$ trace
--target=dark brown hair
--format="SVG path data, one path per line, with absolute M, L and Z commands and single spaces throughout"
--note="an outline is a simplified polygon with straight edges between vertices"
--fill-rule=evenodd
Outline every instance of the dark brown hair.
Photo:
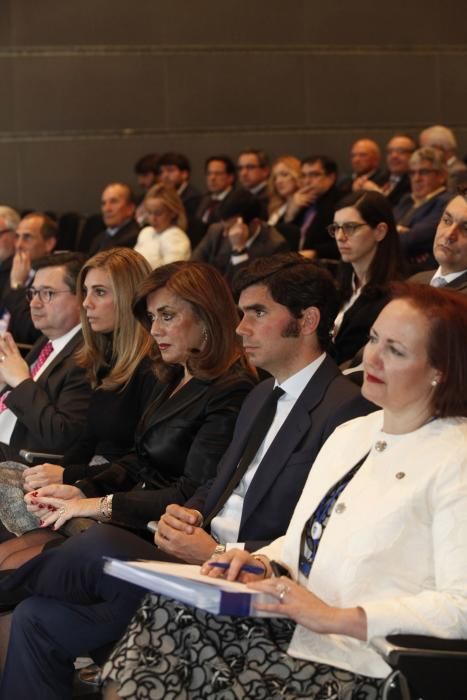
M 429 364 L 443 376 L 433 391 L 433 407 L 437 416 L 444 417 L 467 416 L 467 297 L 456 291 L 434 288 L 427 285 L 404 283 L 391 284 L 392 299 L 403 299 L 417 309 L 427 320 L 430 326 L 427 350 Z
M 192 376 L 203 379 L 213 379 L 221 375 L 236 361 L 241 358 L 246 366 L 241 343 L 235 331 L 239 321 L 237 310 L 230 289 L 221 274 L 213 267 L 204 263 L 179 261 L 156 268 L 139 287 L 136 293 L 133 305 L 133 311 L 135 316 L 145 328 L 150 329 L 151 323 L 147 313 L 146 304 L 148 295 L 164 287 L 185 301 L 189 303 L 194 313 L 202 322 L 206 330 L 206 340 L 202 348 L 192 353 L 187 364 Z M 178 365 L 167 365 L 159 354 L 156 360 L 156 374 L 161 381 L 169 382 L 178 372 Z

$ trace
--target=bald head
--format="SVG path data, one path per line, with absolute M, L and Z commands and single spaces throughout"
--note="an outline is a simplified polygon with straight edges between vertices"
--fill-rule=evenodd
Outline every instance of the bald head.
M 370 139 L 360 139 L 353 144 L 351 151 L 351 158 L 352 170 L 355 175 L 358 176 L 364 175 L 378 168 L 381 161 L 381 152 L 377 143 Z

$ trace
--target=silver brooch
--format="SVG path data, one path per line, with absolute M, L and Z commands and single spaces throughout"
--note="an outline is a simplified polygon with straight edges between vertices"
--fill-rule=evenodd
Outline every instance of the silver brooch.
M 375 445 L 375 447 L 376 451 L 381 452 L 385 450 L 387 446 L 387 443 L 384 441 L 377 441 Z

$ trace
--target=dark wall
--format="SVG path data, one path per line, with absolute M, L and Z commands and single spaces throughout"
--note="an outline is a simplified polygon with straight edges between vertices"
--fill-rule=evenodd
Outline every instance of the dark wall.
M 0 83 L 3 87 L 0 114 L 0 202 L 16 206 L 90 212 L 97 209 L 100 191 L 106 182 L 117 179 L 132 180 L 132 164 L 142 153 L 172 149 L 186 152 L 193 162 L 194 178 L 201 185 L 203 157 L 214 152 L 235 153 L 248 144 L 265 148 L 274 156 L 284 153 L 300 155 L 318 151 L 333 155 L 345 169 L 350 145 L 355 138 L 367 133 L 383 146 L 392 132 L 400 129 L 414 134 L 431 123 L 443 123 L 455 129 L 462 154 L 467 151 L 466 83 L 467 69 L 467 9 L 459 0 L 393 0 L 385 5 L 374 0 L 288 0 L 193 0 L 88 0 L 60 2 L 53 0 L 0 0 Z

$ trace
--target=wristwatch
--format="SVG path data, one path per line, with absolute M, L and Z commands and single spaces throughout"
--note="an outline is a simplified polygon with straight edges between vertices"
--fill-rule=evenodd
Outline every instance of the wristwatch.
M 225 553 L 226 549 L 226 545 L 224 544 L 217 544 L 213 553 L 214 554 L 221 554 Z

